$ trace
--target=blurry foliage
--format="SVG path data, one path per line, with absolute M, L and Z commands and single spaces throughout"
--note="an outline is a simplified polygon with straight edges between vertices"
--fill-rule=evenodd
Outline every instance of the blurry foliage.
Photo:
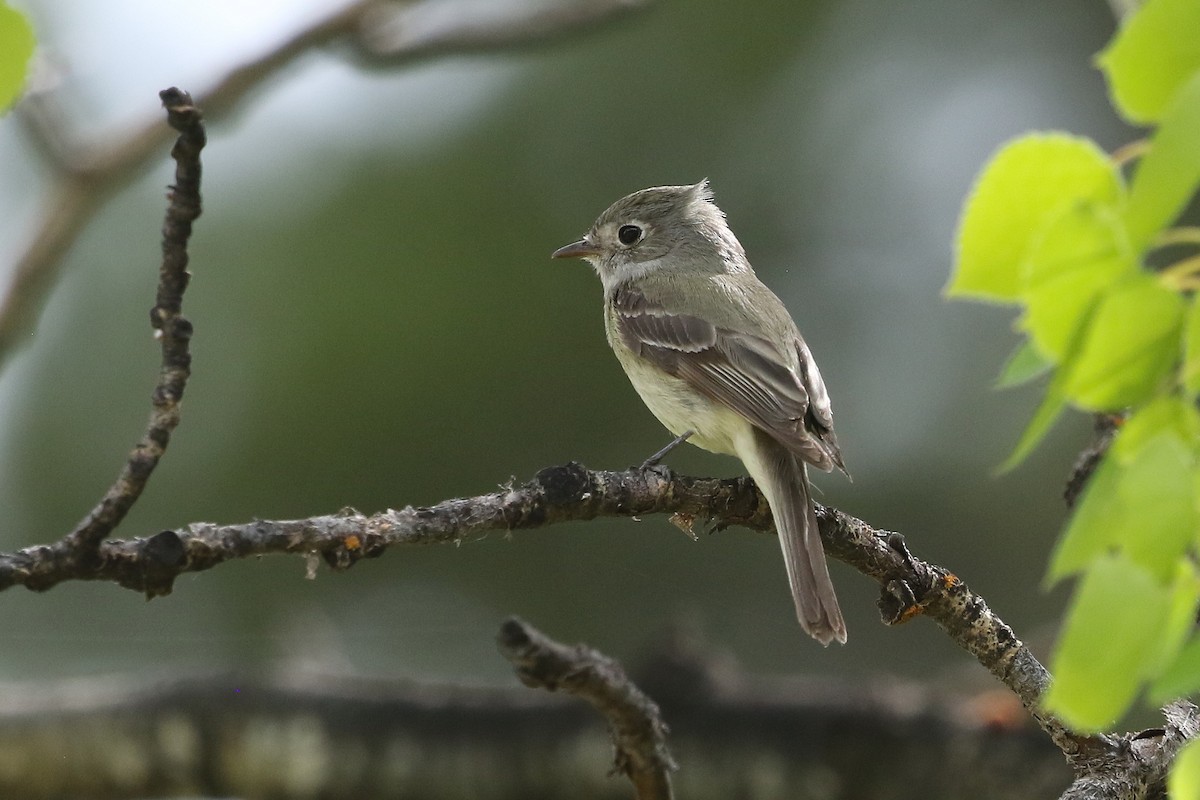
M 1021 306 L 1018 327 L 1029 339 L 1006 369 L 1003 385 L 1052 367 L 1044 400 L 1006 467 L 1026 457 L 1066 405 L 1093 412 L 1128 412 L 1128 421 L 1096 470 L 1050 561 L 1049 581 L 1081 576 L 1051 670 L 1057 676 L 1046 705 L 1078 727 L 1099 730 L 1123 715 L 1143 686 L 1167 677 L 1172 694 L 1200 689 L 1200 671 L 1194 668 L 1198 636 L 1193 632 L 1200 585 L 1195 563 L 1200 525 L 1200 419 L 1196 409 L 1200 314 L 1194 291 L 1200 287 L 1200 228 L 1171 228 L 1200 185 L 1200 48 L 1200 6 L 1191 0 L 1150 0 L 1128 18 L 1100 59 L 1117 111 L 1129 121 L 1156 125 L 1128 183 L 1119 164 L 1091 141 L 1064 134 L 1028 134 L 1004 146 L 985 168 L 965 207 L 959 234 L 958 259 L 948 293 Z M 1164 247 L 1186 245 L 1190 253 L 1160 267 L 1151 262 Z M 1152 694 L 1156 703 L 1166 699 L 1161 683 Z
M 25 15 L 0 0 L 0 114 L 6 111 L 18 98 L 25 83 L 29 61 L 33 53 L 35 42 L 33 30 Z

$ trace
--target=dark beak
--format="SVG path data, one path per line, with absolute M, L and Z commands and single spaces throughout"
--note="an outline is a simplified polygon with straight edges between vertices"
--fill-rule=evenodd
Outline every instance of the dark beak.
M 589 256 L 599 255 L 600 250 L 585 238 L 571 243 L 556 250 L 551 254 L 551 258 L 557 259 L 562 258 L 581 258 Z

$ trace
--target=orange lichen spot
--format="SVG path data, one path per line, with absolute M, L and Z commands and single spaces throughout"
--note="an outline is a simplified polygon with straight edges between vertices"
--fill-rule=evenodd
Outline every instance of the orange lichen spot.
M 362 543 L 358 535 L 350 534 L 344 538 L 344 547 L 348 550 L 352 551 L 360 549 L 362 547 Z
M 943 585 L 945 589 L 950 589 L 959 586 L 961 583 L 960 579 L 952 573 L 947 573 L 943 579 Z
M 905 623 L 914 618 L 922 614 L 923 609 L 919 604 L 907 605 L 902 609 L 897 620 L 897 624 Z

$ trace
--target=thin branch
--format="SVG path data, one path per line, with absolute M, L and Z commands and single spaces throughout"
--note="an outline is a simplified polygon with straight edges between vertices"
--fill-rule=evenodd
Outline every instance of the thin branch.
M 137 501 L 169 443 L 171 434 L 180 421 L 179 407 L 190 372 L 189 342 L 192 335 L 192 325 L 181 313 L 183 295 L 189 281 L 187 247 L 194 221 L 201 213 L 200 184 L 200 153 L 207 141 L 201 115 L 186 92 L 171 88 L 160 93 L 170 127 L 180 132 L 171 154 L 176 162 L 175 183 L 168 195 L 168 206 L 163 226 L 162 257 L 155 305 L 150 312 L 151 324 L 161 344 L 161 369 L 152 397 L 152 408 L 145 432 L 130 454 L 117 479 L 101 500 L 58 546 L 67 550 L 66 557 L 89 560 L 99 543 L 111 533 Z
M 347 52 L 368 64 L 393 67 L 451 54 L 500 51 L 544 41 L 553 42 L 634 10 L 649 0 L 583 0 L 516 4 L 496 31 L 481 30 L 475 22 L 481 5 L 457 2 L 448 7 L 458 15 L 442 17 L 438 25 L 429 25 L 431 7 L 442 3 L 401 4 L 390 0 L 358 0 L 300 31 L 263 54 L 228 71 L 207 91 L 197 94 L 196 106 L 203 108 L 210 123 L 235 112 L 251 92 L 259 88 L 304 55 L 336 43 L 348 44 Z M 61 131 L 46 129 L 47 125 L 61 126 L 65 116 L 53 91 L 28 96 L 20 106 L 35 104 L 34 113 L 22 116 L 42 150 L 54 152 L 50 162 L 60 173 L 42 203 L 41 221 L 22 254 L 18 258 L 0 304 L 0 365 L 4 364 L 35 322 L 48 294 L 59 279 L 63 258 L 89 221 L 109 197 L 133 179 L 166 146 L 169 135 L 156 120 L 148 120 L 115 142 L 62 153 L 67 145 Z M 384 20 L 391 37 L 380 39 L 376 28 Z
M 550 691 L 562 690 L 582 698 L 595 707 L 608 721 L 615 750 L 615 769 L 628 777 L 634 786 L 638 800 L 672 800 L 670 772 L 677 768 L 666 744 L 667 729 L 657 705 L 632 682 L 618 663 L 597 651 L 582 645 L 570 647 L 554 641 L 518 618 L 511 618 L 502 625 L 497 638 L 500 651 L 514 666 L 517 676 L 525 685 Z
M 913 557 L 900 534 L 873 529 L 866 523 L 831 507 L 818 507 L 817 515 L 826 552 L 878 581 L 882 589 L 878 604 L 884 623 L 897 625 L 921 614 L 930 618 L 956 643 L 1017 695 L 1025 708 L 1069 759 L 1105 746 L 1105 739 L 1077 734 L 1040 708 L 1040 700 L 1052 680 L 1047 670 L 1001 618 L 953 572 Z
M 393 3 L 377 3 L 367 12 L 361 32 L 360 55 L 378 64 L 394 64 L 432 55 L 479 52 L 500 48 L 506 49 L 552 41 L 563 31 L 592 26 L 648 5 L 650 0 L 618 0 L 561 2 L 554 0 L 532 0 L 500 2 L 496 0 L 425 0 L 407 7 Z
M 1094 431 L 1092 441 L 1078 456 L 1065 486 L 1063 497 L 1068 508 L 1073 508 L 1083 493 L 1094 472 L 1103 459 L 1125 419 L 1124 414 L 1096 414 L 1094 421 Z

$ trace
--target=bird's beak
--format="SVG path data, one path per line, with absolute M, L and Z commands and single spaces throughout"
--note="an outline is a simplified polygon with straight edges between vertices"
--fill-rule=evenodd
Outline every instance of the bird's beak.
M 556 250 L 551 254 L 551 258 L 557 259 L 562 258 L 585 258 L 591 256 L 595 256 L 600 254 L 599 248 L 584 238 L 564 246 Z

